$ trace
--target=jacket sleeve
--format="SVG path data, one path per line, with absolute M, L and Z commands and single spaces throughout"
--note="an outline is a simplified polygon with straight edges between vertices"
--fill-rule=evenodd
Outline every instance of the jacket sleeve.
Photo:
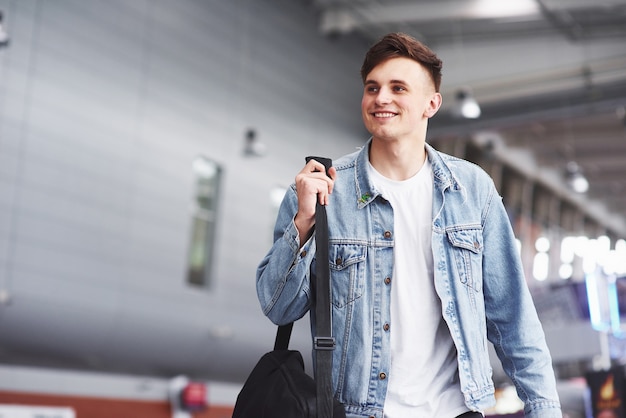
M 485 213 L 483 229 L 484 248 L 483 269 L 484 291 L 488 338 L 493 344 L 504 370 L 515 385 L 519 397 L 524 403 L 526 417 L 562 418 L 551 357 L 545 339 L 544 333 L 535 308 L 525 279 L 521 261 L 510 222 L 501 199 L 494 189 Z
M 274 229 L 274 241 L 272 246 L 257 268 L 256 277 L 256 283 L 257 295 L 263 312 L 274 324 L 283 325 L 299 319 L 304 316 L 309 309 L 311 304 L 310 274 L 315 252 L 315 240 L 313 235 L 299 250 L 299 236 L 293 220 L 297 210 L 297 197 L 294 184 L 288 190 L 281 204 Z

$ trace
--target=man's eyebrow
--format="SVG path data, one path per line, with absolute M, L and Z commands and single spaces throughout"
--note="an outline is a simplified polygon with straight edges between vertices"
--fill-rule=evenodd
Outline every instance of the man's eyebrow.
M 389 84 L 402 84 L 406 85 L 407 84 L 406 81 L 398 79 L 394 79 L 389 81 Z M 369 79 L 370 80 L 366 80 L 364 84 L 366 85 L 379 84 L 377 81 Z

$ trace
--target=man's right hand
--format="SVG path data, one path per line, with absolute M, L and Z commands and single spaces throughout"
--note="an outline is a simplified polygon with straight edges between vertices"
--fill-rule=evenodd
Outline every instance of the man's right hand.
M 324 165 L 312 158 L 296 176 L 295 183 L 298 200 L 298 211 L 294 219 L 295 225 L 299 234 L 301 247 L 307 241 L 312 233 L 315 222 L 315 217 L 316 203 L 318 202 L 323 205 L 328 205 L 329 201 L 329 196 L 332 192 L 336 175 L 336 171 L 334 167 L 330 167 L 327 177 Z

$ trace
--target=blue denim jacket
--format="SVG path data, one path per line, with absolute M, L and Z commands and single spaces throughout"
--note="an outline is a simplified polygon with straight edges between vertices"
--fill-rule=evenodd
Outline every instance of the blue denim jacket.
M 492 375 L 488 352 L 488 340 L 492 342 L 507 374 L 512 380 L 525 406 L 526 417 L 562 418 L 550 356 L 524 276 L 509 219 L 492 181 L 485 172 L 473 164 L 439 152 L 426 145 L 434 175 L 432 237 L 435 289 L 441 301 L 443 314 L 457 350 L 460 383 L 467 407 L 472 410 L 484 410 L 495 403 Z M 390 369 L 390 291 L 393 266 L 394 228 L 392 207 L 373 186 L 367 170 L 369 143 L 361 150 L 334 161 L 337 177 L 327 210 L 329 227 L 331 281 L 332 285 L 333 335 L 338 343 L 333 355 L 333 381 L 336 397 L 345 405 L 348 417 L 382 417 L 387 387 L 387 374 Z M 285 324 L 303 317 L 312 307 L 311 277 L 315 272 L 315 235 L 301 249 L 293 219 L 297 211 L 297 196 L 293 184 L 282 202 L 274 232 L 274 244 L 259 266 L 257 273 L 257 292 L 263 312 L 276 324 Z M 311 322 L 314 330 L 315 312 L 311 309 Z

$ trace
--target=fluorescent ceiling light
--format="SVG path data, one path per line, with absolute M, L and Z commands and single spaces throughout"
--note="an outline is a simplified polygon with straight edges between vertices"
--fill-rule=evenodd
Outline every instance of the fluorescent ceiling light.
M 497 0 L 476 0 L 473 4 L 470 11 L 471 17 L 478 18 L 508 18 L 520 16 L 532 15 L 540 13 L 539 4 L 534 0 L 513 0 L 509 1 Z

